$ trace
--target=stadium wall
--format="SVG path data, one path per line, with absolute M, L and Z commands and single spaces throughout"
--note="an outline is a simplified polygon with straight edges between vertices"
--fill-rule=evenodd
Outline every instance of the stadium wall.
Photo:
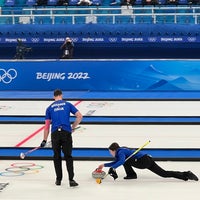
M 59 59 L 62 53 L 60 49 L 61 44 L 62 44 L 67 36 L 71 37 L 75 44 L 75 48 L 74 59 L 113 59 L 118 58 L 123 59 L 146 58 L 178 58 L 182 59 L 187 58 L 192 58 L 196 59 L 200 58 L 199 54 L 200 50 L 200 25 L 188 24 L 183 25 L 179 24 L 133 24 L 96 24 L 62 25 L 37 25 L 17 24 L 15 25 L 1 25 L 0 36 L 0 59 L 10 59 L 14 57 L 17 43 L 17 38 L 21 38 L 24 44 L 33 48 L 32 52 L 28 53 L 26 56 L 27 59 Z
M 176 91 L 174 92 L 183 91 L 200 91 L 200 60 L 68 60 L 64 61 L 58 60 L 28 60 L 24 61 L 0 61 L 0 91 L 46 91 L 53 90 L 56 88 L 60 88 L 63 90 L 72 91 L 142 91 L 146 92 L 151 91 Z

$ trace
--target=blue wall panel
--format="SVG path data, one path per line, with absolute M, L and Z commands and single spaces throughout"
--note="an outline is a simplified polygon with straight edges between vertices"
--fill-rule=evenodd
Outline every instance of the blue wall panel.
M 192 24 L 188 25 L 176 24 L 122 24 L 118 25 L 114 24 L 84 24 L 73 25 L 69 24 L 51 25 L 35 25 L 18 24 L 14 25 L 1 25 L 0 34 L 0 59 L 10 59 L 14 57 L 17 43 L 17 38 L 21 38 L 24 44 L 30 47 L 32 47 L 33 51 L 25 56 L 28 59 L 59 59 L 62 53 L 60 47 L 66 37 L 68 36 L 72 38 L 75 45 L 74 58 L 79 59 L 95 59 L 93 58 L 101 59 L 122 58 L 120 59 L 151 58 L 157 59 L 160 58 L 178 58 L 182 59 L 189 58 L 195 58 L 199 59 L 200 43 L 200 26 Z
M 0 90 L 27 90 L 31 91 L 44 90 L 52 90 L 56 88 L 60 88 L 64 90 L 87 91 L 200 91 L 200 60 L 83 60 L 63 61 L 55 60 L 41 61 L 43 60 L 33 61 L 0 61 Z

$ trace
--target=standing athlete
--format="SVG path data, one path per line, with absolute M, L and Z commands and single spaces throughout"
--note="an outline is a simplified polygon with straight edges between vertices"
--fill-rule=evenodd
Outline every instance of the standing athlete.
M 43 141 L 42 142 L 40 146 L 43 147 L 47 144 L 46 143 L 50 130 L 50 123 L 51 125 L 51 137 L 52 147 L 54 154 L 53 158 L 56 176 L 56 180 L 55 184 L 57 185 L 61 185 L 62 177 L 63 177 L 62 170 L 62 164 L 61 149 L 63 153 L 65 161 L 66 161 L 66 165 L 68 173 L 69 183 L 70 187 L 74 187 L 79 185 L 78 184 L 74 179 L 73 181 L 74 175 L 74 170 L 72 152 L 72 133 L 81 121 L 82 119 L 82 115 L 75 106 L 68 102 L 63 100 L 62 92 L 59 88 L 54 91 L 54 100 L 55 100 L 46 110 L 45 124 Z M 70 113 L 72 113 L 76 118 L 72 125 L 70 123 Z
M 126 161 L 126 157 L 127 158 L 133 154 L 134 150 L 131 149 L 126 147 L 120 147 L 118 143 L 114 142 L 116 143 L 112 143 L 109 147 L 109 151 L 112 156 L 116 159 L 112 162 L 99 165 L 98 169 L 100 169 L 100 170 L 104 167 L 110 167 L 108 174 L 110 174 L 114 179 L 118 178 L 118 176 L 115 169 L 122 165 L 123 165 L 124 169 L 125 169 L 126 175 L 123 179 L 137 179 L 137 175 L 133 169 L 132 166 L 139 169 L 147 169 L 160 176 L 166 178 L 171 178 L 171 177 L 184 180 L 185 181 L 189 180 L 193 180 L 198 181 L 198 177 L 190 171 L 181 172 L 177 171 L 167 171 L 158 166 L 151 156 L 145 154 L 141 151 L 137 153 L 128 159 Z

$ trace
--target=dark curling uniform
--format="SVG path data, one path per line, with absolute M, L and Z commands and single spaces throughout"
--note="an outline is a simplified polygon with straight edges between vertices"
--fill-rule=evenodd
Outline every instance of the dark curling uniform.
M 146 154 L 142 153 L 142 151 L 139 152 L 126 161 L 126 159 L 135 151 L 133 150 L 125 147 L 121 147 L 116 150 L 115 159 L 113 162 L 107 163 L 104 164 L 105 167 L 111 167 L 115 169 L 121 165 L 123 165 L 126 173 L 128 175 L 124 178 L 127 179 L 136 179 L 137 175 L 133 169 L 132 166 L 139 169 L 148 169 L 154 173 L 162 177 L 167 178 L 173 177 L 174 178 L 181 179 L 185 181 L 189 180 L 193 180 L 198 181 L 198 178 L 190 171 L 181 172 L 177 171 L 167 171 L 163 169 L 154 161 L 152 157 Z
M 61 149 L 63 153 L 66 163 L 69 176 L 69 180 L 73 180 L 74 174 L 72 152 L 72 138 L 71 131 L 72 133 L 70 122 L 70 113 L 74 114 L 78 111 L 76 107 L 70 103 L 63 100 L 59 100 L 54 102 L 47 108 L 46 113 L 46 120 L 51 120 L 52 124 L 51 129 L 51 138 L 54 155 L 53 160 L 54 158 L 54 164 L 57 180 L 61 181 L 63 176 L 62 171 L 62 164 Z

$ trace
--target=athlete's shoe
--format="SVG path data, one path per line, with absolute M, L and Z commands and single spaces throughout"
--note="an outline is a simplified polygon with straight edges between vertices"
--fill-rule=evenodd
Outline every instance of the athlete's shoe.
M 123 178 L 127 180 L 128 179 L 137 179 L 137 175 L 134 175 L 130 176 L 126 176 Z
M 60 180 L 56 180 L 55 184 L 58 186 L 62 185 L 61 184 L 61 181 Z
M 187 172 L 187 177 L 189 180 L 193 180 L 198 181 L 198 177 L 190 171 Z
M 69 183 L 70 187 L 74 187 L 78 186 L 78 183 L 73 180 L 70 180 Z

